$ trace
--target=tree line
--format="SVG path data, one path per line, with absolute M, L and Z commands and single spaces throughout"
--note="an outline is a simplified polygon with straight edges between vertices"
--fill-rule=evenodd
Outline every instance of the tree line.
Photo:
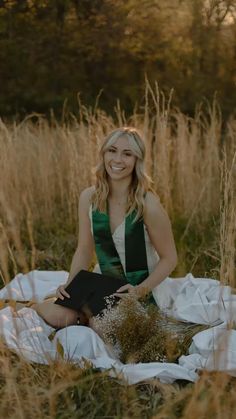
M 236 0 L 0 0 L 0 80 L 1 84 L 0 109 L 0 116 L 22 116 L 30 112 L 48 113 L 52 108 L 59 116 L 66 99 L 68 109 L 73 112 L 78 111 L 78 92 L 84 105 L 93 106 L 100 91 L 99 106 L 107 111 L 112 112 L 118 98 L 128 114 L 136 106 L 142 106 L 143 101 L 145 77 L 152 83 L 157 80 L 161 89 L 166 93 L 174 89 L 173 103 L 190 115 L 194 113 L 195 105 L 203 100 L 211 101 L 216 93 L 225 117 L 235 111 L 236 95 Z

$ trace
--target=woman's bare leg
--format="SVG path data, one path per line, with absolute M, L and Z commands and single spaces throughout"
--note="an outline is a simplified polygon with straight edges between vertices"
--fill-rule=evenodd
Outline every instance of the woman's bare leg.
M 30 307 L 35 310 L 39 316 L 43 318 L 46 322 L 53 327 L 57 328 L 61 328 L 72 325 L 78 324 L 78 319 L 79 315 L 77 311 L 58 305 L 50 301 L 46 301 L 41 303 L 36 303 Z

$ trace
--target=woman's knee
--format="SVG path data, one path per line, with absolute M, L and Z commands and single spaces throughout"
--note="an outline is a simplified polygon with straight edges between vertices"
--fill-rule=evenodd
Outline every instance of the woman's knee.
M 77 324 L 78 318 L 78 314 L 76 311 L 60 306 L 57 305 L 51 302 L 41 302 L 43 303 L 38 303 L 31 307 L 37 312 L 37 314 L 41 317 L 50 325 L 56 328 L 60 328 L 68 326 Z

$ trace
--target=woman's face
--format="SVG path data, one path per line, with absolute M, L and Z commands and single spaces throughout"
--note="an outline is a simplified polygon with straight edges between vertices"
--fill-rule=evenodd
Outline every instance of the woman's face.
M 121 136 L 105 151 L 104 156 L 104 162 L 106 171 L 110 178 L 114 180 L 118 180 L 123 179 L 129 177 L 131 178 L 136 162 L 136 158 L 133 153 L 129 144 L 127 137 Z

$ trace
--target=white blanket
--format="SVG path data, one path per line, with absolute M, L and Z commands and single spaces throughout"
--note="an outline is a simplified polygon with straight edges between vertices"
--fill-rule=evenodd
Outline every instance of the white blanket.
M 180 357 L 179 364 L 158 362 L 133 364 L 122 364 L 112 351 L 92 329 L 82 326 L 71 326 L 58 331 L 52 341 L 48 337 L 54 329 L 50 327 L 30 308 L 23 308 L 15 315 L 10 306 L 0 310 L 0 333 L 8 346 L 16 351 L 30 361 L 45 364 L 61 356 L 83 366 L 84 360 L 88 360 L 96 367 L 102 369 L 111 369 L 110 375 L 118 374 L 123 377 L 131 384 L 154 377 L 158 378 L 165 383 L 170 383 L 177 379 L 182 379 L 194 381 L 198 378 L 197 370 L 205 368 L 211 370 L 216 369 L 226 371 L 236 376 L 236 330 L 228 330 L 227 323 L 236 320 L 236 296 L 232 295 L 230 287 L 220 285 L 218 281 L 210 279 L 195 278 L 189 273 L 186 277 L 177 279 L 167 278 L 153 291 L 154 298 L 161 309 L 178 319 L 200 324 L 209 324 L 211 328 L 195 335 L 188 356 Z M 25 275 L 19 274 L 6 286 L 0 292 L 0 299 L 11 299 L 21 301 L 32 299 L 40 302 L 46 297 L 54 294 L 57 287 L 66 282 L 68 273 L 64 271 L 55 272 L 41 271 L 33 271 Z

